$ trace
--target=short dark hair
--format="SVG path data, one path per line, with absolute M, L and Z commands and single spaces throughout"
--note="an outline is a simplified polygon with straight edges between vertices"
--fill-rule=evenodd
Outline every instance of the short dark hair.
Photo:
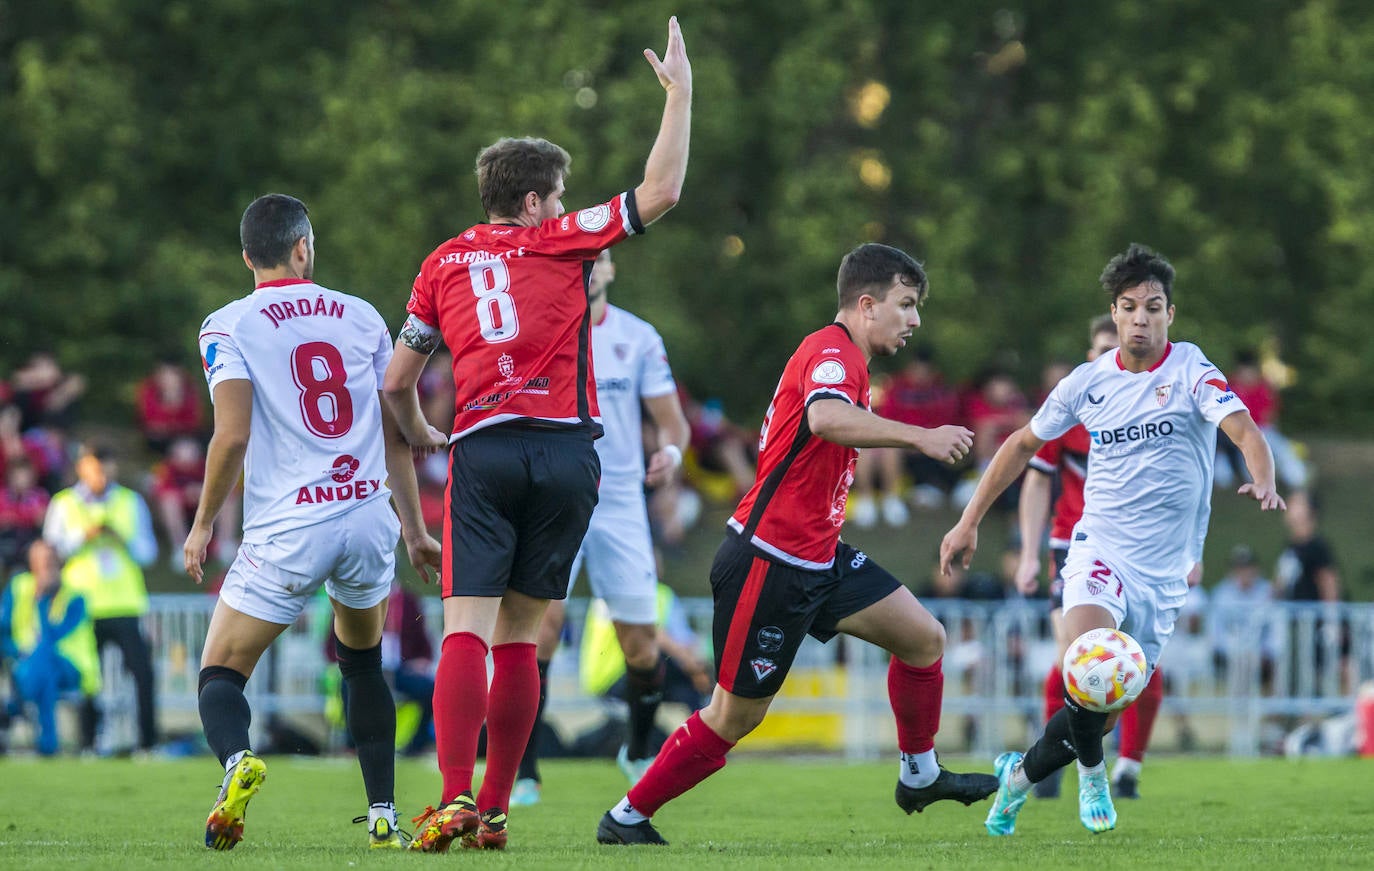
M 484 211 L 488 217 L 514 217 L 520 213 L 522 201 L 526 193 L 532 191 L 542 199 L 550 195 L 569 172 L 571 157 L 562 147 L 541 138 L 503 138 L 479 152 L 476 162 L 479 192 Z
M 301 200 L 288 195 L 272 193 L 258 197 L 246 209 L 240 222 L 240 235 L 243 250 L 255 268 L 266 269 L 282 265 L 288 262 L 293 248 L 300 239 L 309 237 L 311 230 L 307 208 Z
M 90 456 L 102 462 L 108 462 L 116 459 L 116 453 L 112 445 L 106 442 L 97 440 L 90 440 L 81 444 L 79 451 L 80 456 Z
M 839 267 L 837 285 L 840 309 L 845 309 L 854 305 L 862 295 L 867 294 L 881 300 L 885 297 L 893 279 L 897 278 L 902 284 L 916 290 L 918 302 L 923 302 L 928 292 L 928 280 L 921 264 L 905 252 L 893 247 L 877 243 L 867 243 L 858 246 L 845 255 Z
M 1118 330 L 1116 325 L 1110 314 L 1105 314 L 1094 317 L 1090 322 L 1090 345 L 1099 334 L 1109 333 L 1114 337 L 1118 336 Z
M 1124 253 L 1116 255 L 1108 262 L 1099 279 L 1104 289 L 1111 294 L 1113 303 L 1125 291 L 1151 280 L 1160 282 L 1167 302 L 1172 302 L 1172 284 L 1175 274 L 1174 268 L 1163 256 L 1143 245 L 1132 243 Z

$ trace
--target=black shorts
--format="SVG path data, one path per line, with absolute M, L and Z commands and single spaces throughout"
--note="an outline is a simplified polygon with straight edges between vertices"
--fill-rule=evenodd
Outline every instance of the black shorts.
M 838 622 L 887 597 L 902 584 L 862 552 L 840 541 L 833 566 L 826 571 L 806 570 L 773 559 L 731 531 L 718 550 L 710 573 L 714 602 L 713 639 L 720 687 L 745 698 L 764 698 L 777 694 L 807 633 L 825 643 L 835 636 Z
M 1067 548 L 1052 548 L 1050 552 L 1054 566 L 1049 587 L 1049 599 L 1051 606 L 1051 610 L 1063 610 L 1063 571 L 1068 552 Z
M 600 464 L 589 432 L 495 426 L 464 437 L 451 447 L 448 491 L 445 503 L 442 596 L 501 596 L 509 589 L 542 599 L 565 599 L 571 567 L 597 501 Z

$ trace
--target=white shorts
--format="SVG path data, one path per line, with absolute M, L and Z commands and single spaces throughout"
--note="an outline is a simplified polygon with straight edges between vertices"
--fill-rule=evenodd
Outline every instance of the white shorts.
M 602 492 L 585 536 L 573 563 L 569 584 L 570 594 L 580 569 L 585 562 L 593 596 L 605 600 L 613 621 L 629 624 L 652 625 L 657 622 L 657 576 L 648 518 L 642 490 L 623 494 Z
M 368 609 L 387 599 L 395 574 L 395 552 L 401 525 L 388 499 L 377 497 L 339 517 L 274 535 L 268 543 L 242 545 L 226 576 L 219 594 L 222 601 L 237 611 L 278 625 L 293 623 L 323 582 L 330 598 L 352 609 Z
M 1152 673 L 1166 644 L 1172 635 L 1179 614 L 1187 598 L 1188 590 L 1186 579 L 1169 580 L 1149 579 L 1126 570 L 1113 557 L 1084 546 L 1070 548 L 1063 572 L 1063 598 L 1065 615 L 1076 605 L 1098 605 L 1111 613 L 1117 628 L 1132 636 L 1140 644 Z

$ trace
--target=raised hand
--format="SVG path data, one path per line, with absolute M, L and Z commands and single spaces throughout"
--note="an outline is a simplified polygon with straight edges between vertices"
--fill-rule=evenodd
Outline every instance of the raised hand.
M 1246 483 L 1237 490 L 1239 495 L 1249 495 L 1260 503 L 1261 511 L 1276 510 L 1286 510 L 1286 503 L 1278 494 L 1276 488 L 1262 487 L 1253 483 Z
M 678 20 L 674 15 L 669 22 L 667 47 L 661 60 L 652 49 L 644 49 L 644 55 L 651 65 L 665 90 L 681 89 L 690 94 L 692 85 L 692 71 L 686 52 Z

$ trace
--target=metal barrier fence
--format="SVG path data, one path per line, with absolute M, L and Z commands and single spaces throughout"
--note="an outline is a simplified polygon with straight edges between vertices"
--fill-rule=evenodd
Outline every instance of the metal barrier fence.
M 1169 681 L 1162 717 L 1187 718 L 1200 737 L 1197 748 L 1250 757 L 1262 751 L 1264 724 L 1350 711 L 1357 686 L 1374 678 L 1374 604 L 1273 604 L 1236 612 L 1211 611 L 1182 621 L 1160 663 Z M 1043 679 L 1057 651 L 1043 604 L 929 600 L 924 603 L 946 625 L 945 690 L 940 747 L 989 756 L 1005 748 L 1023 746 L 1039 731 Z M 891 753 L 896 737 L 886 693 L 887 654 L 869 644 L 842 636 L 826 646 L 807 638 L 787 684 L 760 731 L 746 739 L 745 747 L 828 750 L 858 759 Z M 290 627 L 265 656 L 247 689 L 257 725 L 273 714 L 313 718 L 320 724 L 325 701 L 322 677 L 327 667 L 323 640 L 328 614 L 318 610 Z M 154 595 L 146 627 L 153 646 L 162 720 L 194 723 L 200 652 L 215 599 L 197 594 Z M 571 599 L 565 643 L 551 669 L 550 717 L 557 723 L 569 723 L 605 712 L 607 702 L 583 697 L 577 689 L 578 642 L 587 601 Z M 106 746 L 130 746 L 133 734 L 133 691 L 113 651 L 105 659 Z M 707 598 L 682 600 L 694 629 L 709 646 L 712 607 Z M 442 622 L 439 600 L 426 599 L 427 628 L 437 644 Z

